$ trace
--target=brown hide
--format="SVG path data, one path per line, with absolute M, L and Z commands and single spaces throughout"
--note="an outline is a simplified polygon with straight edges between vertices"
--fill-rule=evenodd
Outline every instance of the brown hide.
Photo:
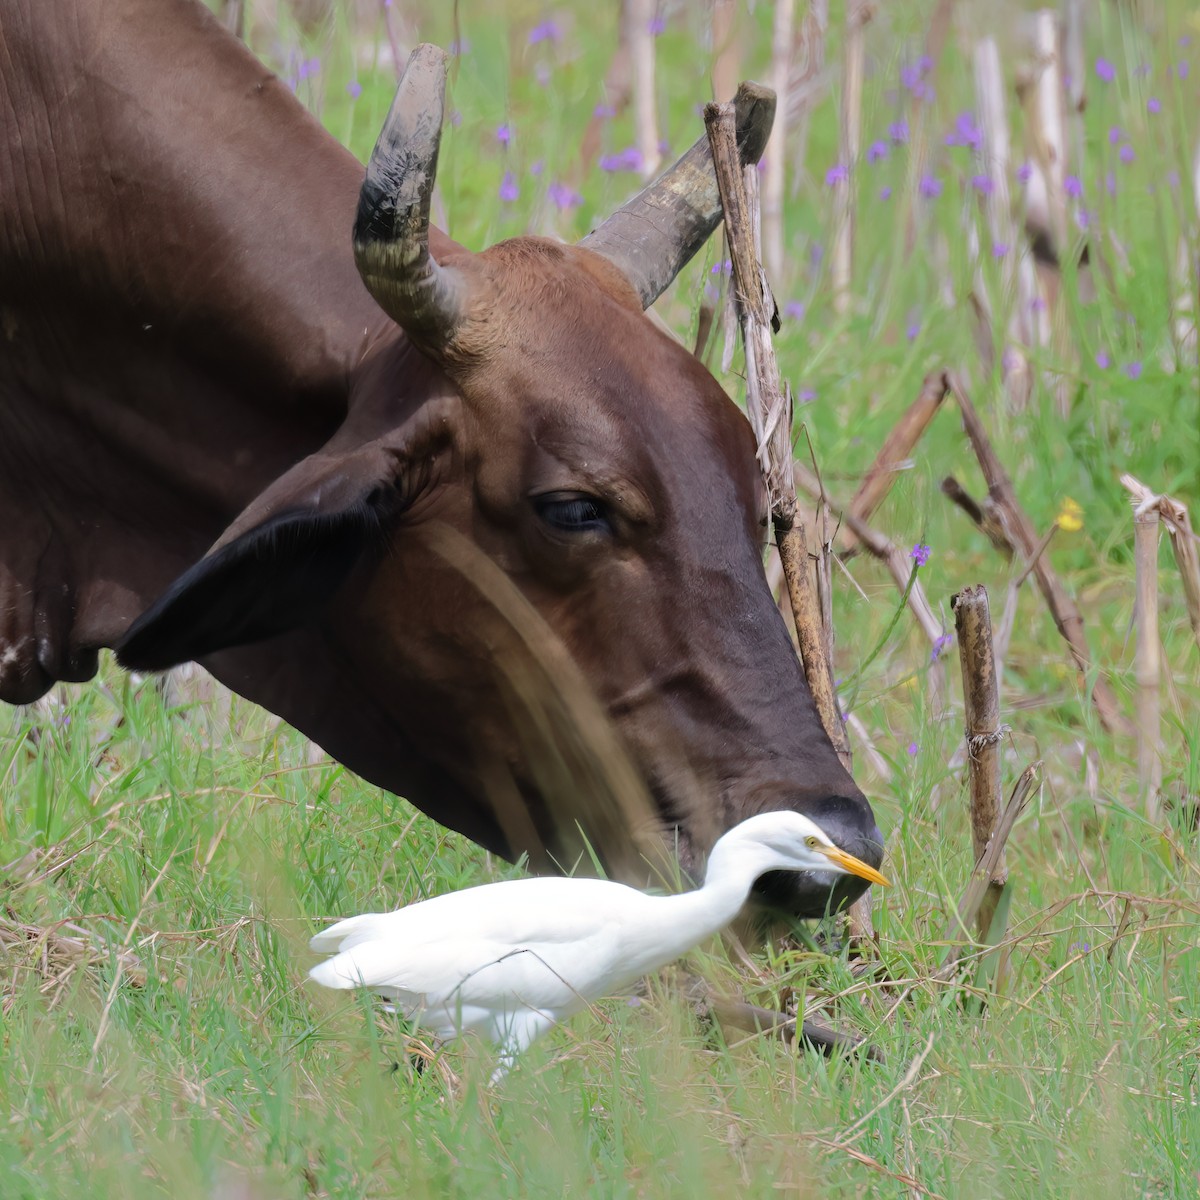
M 816 818 L 849 851 L 878 864 L 883 850 L 869 807 L 825 737 L 761 567 L 763 496 L 747 423 L 707 371 L 648 320 L 623 276 L 587 249 L 522 237 L 471 256 L 434 230 L 432 255 L 488 281 L 488 297 L 466 343 L 436 366 L 379 309 L 360 283 L 348 238 L 362 172 L 261 65 L 191 0 L 9 0 L 0 11 L 0 139 L 0 627 L 0 697 L 27 703 L 58 679 L 87 678 L 99 647 L 121 643 L 126 662 L 151 667 L 198 656 L 225 683 L 301 728 L 346 765 L 505 856 L 529 851 L 538 867 L 574 861 L 580 828 L 611 863 L 628 872 L 630 832 L 666 829 L 688 864 L 727 826 L 757 810 L 791 806 Z M 792 878 L 786 903 L 806 915 L 827 907 L 831 878 Z

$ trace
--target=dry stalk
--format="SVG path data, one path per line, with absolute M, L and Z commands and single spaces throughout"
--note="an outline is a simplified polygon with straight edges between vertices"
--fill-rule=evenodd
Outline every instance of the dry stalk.
M 632 57 L 635 143 L 641 159 L 641 175 L 647 180 L 656 174 L 661 161 L 655 95 L 655 38 L 651 28 L 655 13 L 655 0 L 629 0 L 623 15 L 630 21 L 628 36 Z
M 738 6 L 735 0 L 714 0 L 711 24 L 712 37 L 711 42 L 714 54 L 712 73 L 713 94 L 719 98 L 733 96 L 740 78 L 741 50 L 738 31 Z
M 1029 256 L 1018 253 L 1018 234 L 1012 215 L 1009 187 L 1010 141 L 1003 71 L 998 46 L 993 38 L 987 36 L 976 44 L 974 55 L 976 91 L 982 137 L 979 149 L 981 171 L 989 180 L 991 189 L 982 197 L 992 248 L 1007 247 L 1001 259 L 1001 277 L 1004 299 L 1011 307 L 1012 315 L 1008 329 L 1009 346 L 1001 358 L 1001 368 L 1011 411 L 1019 411 L 1026 406 L 1032 387 L 1029 364 L 1022 348 L 1034 344 L 1035 299 L 1038 294 L 1035 270 Z M 976 285 L 982 303 L 985 296 L 981 271 Z
M 1136 627 L 1135 675 L 1138 687 L 1137 716 L 1137 759 L 1139 786 L 1149 822 L 1156 825 L 1162 823 L 1161 788 L 1162 784 L 1160 692 L 1161 672 L 1158 620 L 1159 608 L 1157 574 L 1158 558 L 1159 510 L 1155 503 L 1147 503 L 1134 508 L 1134 544 L 1136 595 L 1135 619 Z
M 630 101 L 633 84 L 632 48 L 630 42 L 631 19 L 630 14 L 632 0 L 623 0 L 618 25 L 618 44 L 605 74 L 603 93 L 608 109 L 615 113 L 624 112 Z M 582 178 L 588 174 L 599 154 L 607 118 L 596 111 L 586 126 L 581 142 L 578 176 Z
M 810 111 L 827 86 L 825 67 L 825 42 L 828 25 L 828 0 L 807 0 L 805 13 L 799 24 L 794 45 L 787 89 L 781 101 L 787 111 L 788 123 L 796 121 L 795 148 L 795 161 L 802 164 L 806 157 L 805 152 Z
M 868 521 L 886 497 L 895 480 L 897 472 L 904 468 L 913 449 L 936 415 L 949 389 L 948 377 L 944 371 L 938 370 L 926 376 L 919 394 L 890 432 L 851 500 L 848 508 L 860 521 Z M 843 535 L 843 556 L 848 557 L 856 550 L 858 539 L 852 528 L 847 528 Z
M 969 764 L 971 825 L 975 860 L 979 859 L 994 834 L 1001 802 L 1001 774 L 1000 743 L 1003 733 L 999 715 L 999 698 L 992 639 L 992 630 L 987 592 L 983 585 L 974 585 L 956 594 L 952 599 L 964 692 L 965 733 Z M 1007 880 L 1007 866 L 1001 856 L 988 880 L 988 889 L 978 915 L 978 940 L 985 941 Z
M 986 497 L 982 503 L 976 501 L 962 486 L 954 476 L 950 474 L 941 481 L 940 490 L 950 501 L 963 510 L 978 528 L 987 536 L 993 547 L 1003 554 L 1006 559 L 1012 559 L 1014 548 L 1003 526 L 990 497 Z
M 933 975 L 933 979 L 943 981 L 953 978 L 965 950 L 963 939 L 970 936 L 971 925 L 976 924 L 981 908 L 989 893 L 997 866 L 1003 861 L 1006 844 L 1017 818 L 1040 781 L 1041 762 L 1037 761 L 1026 768 L 1018 780 L 985 848 L 977 858 L 974 870 L 956 909 L 955 916 L 945 938 L 953 947 L 943 966 Z
M 763 192 L 762 216 L 764 261 L 770 276 L 778 283 L 785 268 L 783 220 L 784 198 L 787 170 L 787 143 L 788 105 L 782 102 L 777 109 L 775 121 L 765 153 L 766 169 Z M 791 66 L 795 0 L 775 0 L 772 43 L 771 85 L 779 97 L 787 97 L 788 79 Z
M 803 522 L 798 521 L 791 444 L 792 407 L 790 394 L 781 385 L 771 330 L 777 319 L 774 301 L 755 250 L 756 171 L 742 171 L 736 144 L 734 106 L 709 104 L 704 111 L 722 203 L 746 362 L 747 412 L 756 437 L 759 461 L 766 483 L 775 538 L 788 591 L 805 676 L 823 726 L 848 773 L 852 765 L 847 735 L 835 694 L 832 663 L 826 651 L 826 637 L 820 605 L 813 583 Z M 869 892 L 850 908 L 851 937 L 860 945 L 873 940 Z
M 1167 496 L 1156 495 L 1133 476 L 1126 474 L 1120 477 L 1120 483 L 1131 493 L 1138 508 L 1150 501 L 1154 504 L 1169 535 L 1177 567 L 1181 576 L 1190 623 L 1198 645 L 1200 645 L 1200 556 L 1197 549 L 1197 537 L 1193 531 L 1188 510 L 1182 503 Z
M 959 378 L 952 372 L 949 377 L 951 389 L 959 405 L 964 427 L 989 488 L 989 494 L 1012 545 L 1025 559 L 1033 559 L 1038 540 L 1031 522 L 1017 501 L 1014 488 L 987 436 L 982 423 Z M 1066 641 L 1076 665 L 1086 678 L 1094 669 L 1087 642 L 1084 624 L 1078 608 L 1042 555 L 1034 563 L 1035 578 L 1060 633 Z M 1120 710 L 1116 697 L 1106 679 L 1096 673 L 1092 686 L 1091 696 L 1103 726 L 1109 732 L 1133 733 L 1130 723 Z
M 872 14 L 867 0 L 846 0 L 843 59 L 843 82 L 840 116 L 839 162 L 846 175 L 838 182 L 835 197 L 834 231 L 831 271 L 835 313 L 844 314 L 849 310 L 853 266 L 856 178 L 860 144 L 865 45 L 865 27 Z

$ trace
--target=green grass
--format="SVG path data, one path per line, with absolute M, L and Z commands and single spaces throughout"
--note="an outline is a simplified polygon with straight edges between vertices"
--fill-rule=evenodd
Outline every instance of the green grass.
M 639 1005 L 608 1001 L 537 1045 L 499 1092 L 488 1090 L 486 1055 L 455 1047 L 414 1076 L 397 1026 L 357 998 L 333 997 L 306 986 L 307 937 L 319 920 L 519 873 L 326 761 L 310 766 L 304 740 L 248 705 L 167 711 L 158 691 L 105 665 L 96 685 L 56 693 L 59 706 L 11 714 L 0 742 L 0 895 L 6 911 L 0 967 L 0 1194 L 6 1199 L 69 1196 L 261 1197 L 915 1195 L 901 1175 L 944 1197 L 1194 1195 L 1200 1163 L 1196 1049 L 1200 1036 L 1200 856 L 1182 816 L 1165 837 L 1140 818 L 1132 740 L 1104 734 L 1039 597 L 1026 585 L 1003 683 L 1007 782 L 1040 757 L 1046 781 L 1010 840 L 1013 906 L 997 993 L 983 1009 L 934 979 L 951 911 L 971 866 L 962 768 L 947 766 L 962 738 L 955 654 L 947 656 L 951 706 L 942 720 L 928 708 L 928 648 L 904 616 L 862 677 L 855 709 L 893 770 L 885 784 L 859 755 L 857 775 L 875 802 L 896 887 L 875 897 L 885 984 L 844 957 L 766 946 L 753 974 L 716 944 L 690 960 L 714 984 L 770 1007 L 804 1003 L 869 1036 L 886 1061 L 833 1060 L 701 1026 L 664 973 Z M 1084 200 L 1109 271 L 1085 303 L 1068 271 L 1063 351 L 1043 352 L 1030 409 L 1014 415 L 976 354 L 967 304 L 942 299 L 943 275 L 961 298 L 974 277 L 962 229 L 974 168 L 968 151 L 941 144 L 958 113 L 973 108 L 966 29 L 951 35 L 927 121 L 941 196 L 916 204 L 918 248 L 904 257 L 906 149 L 857 169 L 861 202 L 853 310 L 833 316 L 826 257 L 833 217 L 824 173 L 836 160 L 837 84 L 811 114 L 807 160 L 788 211 L 790 266 L 776 293 L 807 305 L 778 338 L 783 372 L 817 397 L 800 412 L 832 491 L 847 495 L 929 369 L 961 368 L 1034 524 L 1046 529 L 1068 495 L 1083 506 L 1084 530 L 1058 536 L 1047 553 L 1082 607 L 1095 659 L 1133 712 L 1131 520 L 1117 477 L 1124 470 L 1196 504 L 1200 439 L 1196 366 L 1171 340 L 1178 242 L 1198 252 L 1188 148 L 1195 145 L 1194 80 L 1166 74 L 1196 29 L 1180 4 L 1139 25 L 1118 6 L 1095 6 L 1089 31 Z M 613 40 L 613 5 L 561 4 L 562 42 L 526 45 L 542 6 L 511 3 L 503 20 L 480 1 L 402 6 L 430 41 L 471 40 L 451 96 L 462 118 L 442 149 L 441 198 L 451 234 L 474 248 L 533 227 L 574 237 L 635 186 L 634 176 L 578 170 L 578 141 L 596 102 Z M 934 547 L 919 579 L 949 625 L 948 597 L 965 583 L 988 583 L 997 618 L 1011 569 L 937 492 L 945 473 L 983 491 L 953 411 L 946 407 L 875 521 L 899 543 Z M 1169 554 L 1163 548 L 1165 771 L 1168 795 L 1200 793 L 1197 655 Z M 299 86 L 332 131 L 365 157 L 391 95 L 391 75 L 354 63 L 346 19 L 303 44 L 323 65 Z M 702 6 L 694 6 L 658 40 L 663 129 L 677 152 L 701 130 L 692 106 L 705 97 Z M 838 673 L 850 677 L 890 627 L 898 595 L 880 565 L 856 558 L 837 579 Z M 922 13 L 905 3 L 878 7 L 864 107 L 864 145 L 897 118 L 898 67 L 920 53 Z M 717 250 L 712 246 L 659 307 L 685 337 Z M 769 5 L 743 26 L 747 76 L 764 74 Z M 552 180 L 579 187 L 585 203 L 559 215 L 545 201 Z M 1064 419 L 1040 369 L 1071 380 L 1072 410 Z M 605 127 L 605 153 L 630 144 L 627 116 Z M 506 169 L 521 185 L 516 203 L 496 198 Z M 1124 164 L 1107 134 L 1116 125 L 1136 155 Z M 1104 85 L 1091 65 L 1103 53 L 1117 69 Z M 287 23 L 263 45 L 300 45 Z M 493 134 L 503 120 L 515 131 L 506 151 Z M 999 308 L 999 273 L 987 262 L 988 285 Z

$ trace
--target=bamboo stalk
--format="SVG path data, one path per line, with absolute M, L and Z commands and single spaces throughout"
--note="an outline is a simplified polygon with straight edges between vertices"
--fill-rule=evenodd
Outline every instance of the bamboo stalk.
M 655 175 L 661 162 L 655 94 L 655 40 L 651 27 L 655 12 L 655 0 L 631 0 L 626 11 L 630 21 L 629 40 L 632 55 L 635 144 L 641 159 L 641 175 L 647 180 Z
M 833 245 L 831 269 L 834 310 L 842 315 L 849 310 L 853 267 L 856 179 L 860 147 L 865 45 L 865 26 L 870 19 L 871 11 L 867 0 L 846 0 L 843 54 L 843 82 L 840 115 L 839 161 L 847 175 L 836 184 Z
M 951 389 L 959 405 L 964 427 L 989 487 L 989 495 L 1000 514 L 1007 533 L 1014 546 L 1026 559 L 1032 559 L 1038 540 L 1032 524 L 1017 501 L 1014 488 L 987 436 L 982 423 L 959 378 L 951 372 L 950 379 Z M 1057 627 L 1065 640 L 1078 669 L 1087 677 L 1093 670 L 1084 624 L 1077 606 L 1063 587 L 1045 557 L 1041 556 L 1034 562 L 1034 575 Z M 1120 709 L 1116 697 L 1106 679 L 1097 673 L 1092 684 L 1091 697 L 1104 728 L 1109 732 L 1133 733 L 1133 728 Z
M 1149 820 L 1156 825 L 1162 822 L 1161 796 L 1162 776 L 1160 714 L 1161 661 L 1159 648 L 1157 563 L 1158 559 L 1159 509 L 1155 503 L 1147 503 L 1134 509 L 1134 544 L 1136 595 L 1135 619 L 1136 627 L 1135 675 L 1138 687 L 1137 718 L 1137 756 L 1139 787 Z
M 762 213 L 764 260 L 770 277 L 778 283 L 784 272 L 784 198 L 787 169 L 787 143 L 788 105 L 781 102 L 777 108 L 775 120 L 765 153 L 766 171 L 764 180 Z M 791 64 L 795 0 L 775 0 L 772 45 L 771 85 L 779 97 L 786 97 Z
M 999 715 L 999 698 L 993 651 L 992 630 L 987 592 L 981 584 L 956 593 L 951 599 L 963 678 L 966 742 L 968 749 L 972 835 L 975 860 L 981 857 L 995 831 L 1001 803 L 1000 741 L 1002 734 Z M 986 937 L 1007 879 L 1006 861 L 1001 856 L 989 877 L 987 892 L 978 914 L 978 936 L 982 942 Z
M 864 476 L 849 505 L 849 511 L 862 521 L 868 521 L 886 497 L 895 480 L 897 472 L 907 460 L 940 408 L 949 388 L 948 376 L 940 369 L 926 376 L 919 394 L 890 432 L 871 466 Z M 843 554 L 848 557 L 856 549 L 858 538 L 852 529 L 846 529 L 843 535 Z

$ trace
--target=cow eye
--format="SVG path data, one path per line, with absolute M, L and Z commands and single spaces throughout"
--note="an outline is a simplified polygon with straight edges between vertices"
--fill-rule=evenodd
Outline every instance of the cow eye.
M 553 529 L 567 533 L 612 533 L 612 527 L 607 506 L 603 500 L 592 496 L 573 494 L 550 494 L 534 498 L 534 504 L 539 517 Z

